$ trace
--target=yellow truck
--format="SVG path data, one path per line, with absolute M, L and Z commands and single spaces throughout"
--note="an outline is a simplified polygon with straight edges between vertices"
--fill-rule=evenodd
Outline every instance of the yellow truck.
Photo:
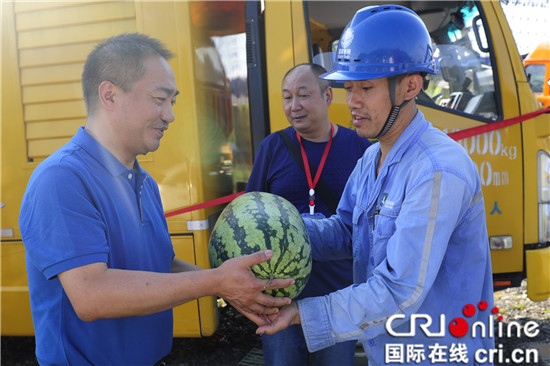
M 1 88 L 1 335 L 33 335 L 25 267 L 25 253 L 18 226 L 19 205 L 32 170 L 46 157 L 66 142 L 86 120 L 80 80 L 84 59 L 96 43 L 121 32 L 142 32 L 162 40 L 177 55 L 171 62 L 181 94 L 174 108 L 176 118 L 157 151 L 140 158 L 140 163 L 158 182 L 167 216 L 168 225 L 178 257 L 203 267 L 209 267 L 207 252 L 209 231 L 223 205 L 207 203 L 243 190 L 250 173 L 256 148 L 266 135 L 288 125 L 282 109 L 281 80 L 288 68 L 303 62 L 316 62 L 329 69 L 342 31 L 357 10 L 373 2 L 272 0 L 257 1 L 140 1 L 16 2 L 2 1 Z M 474 132 L 459 141 L 477 163 L 484 191 L 495 286 L 514 286 L 527 276 L 529 298 L 544 301 L 550 294 L 550 114 L 530 115 L 541 107 L 528 82 L 514 39 L 498 1 L 393 1 L 415 10 L 426 24 L 434 42 L 439 70 L 417 101 L 422 111 L 436 126 L 449 133 L 478 126 L 494 126 L 513 117 L 528 115 L 528 120 L 482 133 Z M 202 298 L 174 309 L 174 334 L 178 337 L 210 336 L 217 326 L 215 298 Z M 335 100 L 330 112 L 332 122 L 352 126 L 342 86 L 334 84 Z
M 531 53 L 529 53 L 523 61 L 528 80 L 534 92 L 544 108 L 550 107 L 550 41 L 540 43 Z

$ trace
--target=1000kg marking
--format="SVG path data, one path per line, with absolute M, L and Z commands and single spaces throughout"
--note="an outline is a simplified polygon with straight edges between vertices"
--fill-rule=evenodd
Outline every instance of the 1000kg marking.
M 502 159 L 517 160 L 518 146 L 507 146 L 503 144 L 501 134 L 499 130 L 495 130 L 487 133 L 470 137 L 459 141 L 459 142 L 470 155 L 485 156 L 493 156 Z M 506 170 L 499 171 L 494 169 L 490 161 L 484 160 L 476 163 L 482 186 L 504 186 L 510 184 L 510 173 Z

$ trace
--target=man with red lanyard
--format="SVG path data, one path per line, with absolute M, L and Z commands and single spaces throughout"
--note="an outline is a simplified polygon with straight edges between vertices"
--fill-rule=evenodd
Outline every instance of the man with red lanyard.
M 319 218 L 330 217 L 335 211 L 345 185 L 357 161 L 371 143 L 368 139 L 360 138 L 353 130 L 331 123 L 328 114 L 328 108 L 332 102 L 333 94 L 328 82 L 317 77 L 326 72 L 322 66 L 315 64 L 301 64 L 289 70 L 283 78 L 282 91 L 284 112 L 291 126 L 271 134 L 263 141 L 259 147 L 246 191 L 260 191 L 273 193 L 285 198 L 295 205 L 303 216 Z M 298 324 L 274 335 L 263 335 L 262 340 L 265 365 L 353 365 L 356 341 L 349 341 L 309 354 L 301 328 Z M 352 260 L 347 259 L 334 261 L 313 262 L 313 269 L 308 284 L 298 298 L 322 296 L 352 284 Z

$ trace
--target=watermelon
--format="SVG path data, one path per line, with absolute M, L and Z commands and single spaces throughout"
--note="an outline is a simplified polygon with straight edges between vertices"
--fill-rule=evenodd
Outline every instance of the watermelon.
M 270 295 L 294 298 L 302 291 L 308 280 L 312 267 L 311 247 L 308 233 L 302 218 L 295 206 L 282 197 L 270 193 L 260 192 L 250 192 L 242 195 L 232 201 L 222 212 L 211 233 L 209 244 L 209 257 L 212 268 L 216 268 L 228 259 L 269 249 L 273 251 L 272 258 L 251 268 L 256 277 L 264 279 L 295 278 L 295 284 L 287 288 L 264 291 Z

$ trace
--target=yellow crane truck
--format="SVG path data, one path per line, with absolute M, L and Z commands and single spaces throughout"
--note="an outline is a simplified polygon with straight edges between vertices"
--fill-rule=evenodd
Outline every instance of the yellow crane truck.
M 86 120 L 80 81 L 84 60 L 96 43 L 123 32 L 141 32 L 160 39 L 177 55 L 170 61 L 181 93 L 174 108 L 176 118 L 157 151 L 140 158 L 140 164 L 158 181 L 177 257 L 207 268 L 209 231 L 223 205 L 207 203 L 243 190 L 251 170 L 255 151 L 264 136 L 287 125 L 281 102 L 281 78 L 290 67 L 303 62 L 316 62 L 329 69 L 342 31 L 357 9 L 374 3 L 361 1 L 163 1 L 14 1 L 2 0 L 1 65 L 1 335 L 33 335 L 25 265 L 25 252 L 18 226 L 20 203 L 30 174 L 42 160 L 66 142 Z M 495 286 L 514 286 L 527 276 L 529 298 L 544 301 L 550 294 L 550 114 L 530 115 L 541 107 L 531 89 L 506 18 L 498 1 L 393 1 L 418 12 L 432 36 L 439 71 L 416 101 L 428 120 L 446 132 L 472 131 L 459 141 L 477 164 L 484 190 Z M 174 336 L 181 337 L 207 336 L 214 333 L 217 323 L 215 298 L 202 298 L 174 309 Z M 330 114 L 332 121 L 348 127 L 352 124 L 342 85 L 334 84 L 335 98 Z M 499 123 L 525 114 L 529 119 L 500 128 Z M 469 129 L 477 126 L 497 126 L 486 133 Z
M 550 107 L 550 41 L 540 43 L 532 52 L 527 55 L 523 62 L 526 72 L 528 80 L 535 94 L 544 108 Z

